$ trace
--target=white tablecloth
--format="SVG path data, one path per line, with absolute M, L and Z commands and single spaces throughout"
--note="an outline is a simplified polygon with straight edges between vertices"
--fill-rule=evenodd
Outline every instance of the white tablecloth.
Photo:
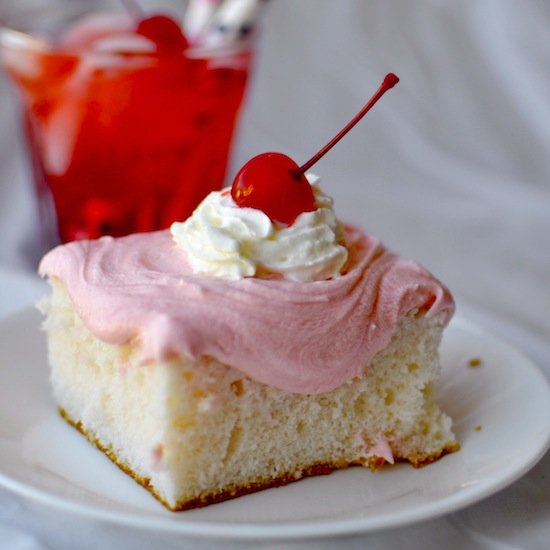
M 550 54 L 550 3 L 545 0 L 418 0 L 414 2 L 402 0 L 276 0 L 269 4 L 259 45 L 257 67 L 234 156 L 234 169 L 257 152 L 280 149 L 299 161 L 307 159 L 361 107 L 387 71 L 396 72 L 402 80 L 351 134 L 316 166 L 341 218 L 368 228 L 401 254 L 421 261 L 453 289 L 459 311 L 509 339 L 536 361 L 550 379 Z M 313 543 L 312 548 L 419 548 L 547 548 L 550 540 L 550 458 L 548 454 L 531 472 L 502 492 L 462 511 L 413 526 L 349 539 Z M 3 78 L 0 87 L 0 315 L 6 315 L 33 302 L 44 289 L 33 273 L 42 250 L 35 209 L 11 94 Z M 147 548 L 228 548 L 228 544 L 165 538 L 65 516 L 0 489 L 0 549 Z M 289 548 L 307 547 L 307 543 L 294 543 Z

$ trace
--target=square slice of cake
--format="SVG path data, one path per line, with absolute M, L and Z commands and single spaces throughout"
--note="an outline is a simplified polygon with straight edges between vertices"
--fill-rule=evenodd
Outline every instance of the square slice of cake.
M 422 467 L 459 448 L 448 418 L 433 400 L 432 389 L 440 371 L 438 348 L 443 331 L 455 308 L 449 291 L 421 266 L 396 256 L 368 234 L 347 226 L 338 238 L 348 252 L 340 276 L 306 282 L 273 276 L 234 279 L 196 274 L 186 252 L 177 247 L 169 231 L 70 243 L 50 251 L 41 262 L 40 273 L 48 278 L 54 291 L 39 305 L 45 314 L 53 391 L 63 417 L 171 510 L 190 509 L 352 465 L 376 469 L 384 464 L 405 461 Z

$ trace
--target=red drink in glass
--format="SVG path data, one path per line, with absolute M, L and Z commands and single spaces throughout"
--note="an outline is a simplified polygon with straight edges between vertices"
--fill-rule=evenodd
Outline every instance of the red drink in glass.
M 2 49 L 4 63 L 21 96 L 39 199 L 47 210 L 47 202 L 53 200 L 61 241 L 95 238 L 105 234 L 114 236 L 166 228 L 174 221 L 185 219 L 208 192 L 222 187 L 239 107 L 243 98 L 251 54 L 244 50 L 203 54 L 189 50 L 161 50 L 145 43 L 135 32 L 135 24 L 128 15 L 116 31 L 106 29 L 98 39 L 92 29 L 68 33 L 64 44 L 52 44 L 18 33 L 3 36 Z

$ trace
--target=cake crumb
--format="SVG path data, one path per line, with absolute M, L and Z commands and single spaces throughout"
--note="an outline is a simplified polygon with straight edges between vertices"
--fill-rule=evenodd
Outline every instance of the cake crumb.
M 475 431 L 480 431 L 482 430 L 482 426 L 480 425 L 476 425 L 474 428 Z
M 233 392 L 235 396 L 239 397 L 239 396 L 243 395 L 244 391 L 243 382 L 241 379 L 238 379 L 231 382 L 230 387 Z
M 475 368 L 481 366 L 482 364 L 482 360 L 479 358 L 471 358 L 468 362 L 468 366 L 471 368 Z

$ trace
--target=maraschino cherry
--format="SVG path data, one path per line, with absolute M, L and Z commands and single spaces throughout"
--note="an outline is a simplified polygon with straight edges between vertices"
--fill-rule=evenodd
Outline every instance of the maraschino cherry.
M 126 9 L 138 22 L 135 32 L 140 35 L 154 42 L 159 53 L 176 53 L 181 52 L 190 46 L 180 26 L 175 20 L 168 16 L 163 14 L 157 14 L 146 17 L 145 13 L 137 0 L 121 0 Z
M 287 155 L 271 152 L 258 155 L 247 162 L 237 174 L 231 188 L 231 195 L 236 204 L 241 207 L 249 207 L 261 210 L 274 222 L 292 225 L 297 217 L 302 213 L 316 210 L 314 196 L 310 185 L 304 174 L 346 134 L 352 129 L 385 93 L 399 82 L 399 78 L 393 73 L 388 73 L 376 92 L 360 111 L 338 134 L 308 161 L 300 166 Z
M 172 53 L 181 52 L 188 48 L 189 44 L 177 22 L 165 15 L 157 14 L 141 20 L 138 25 L 136 31 L 139 34 L 149 39 L 155 43 L 158 52 L 163 53 Z

